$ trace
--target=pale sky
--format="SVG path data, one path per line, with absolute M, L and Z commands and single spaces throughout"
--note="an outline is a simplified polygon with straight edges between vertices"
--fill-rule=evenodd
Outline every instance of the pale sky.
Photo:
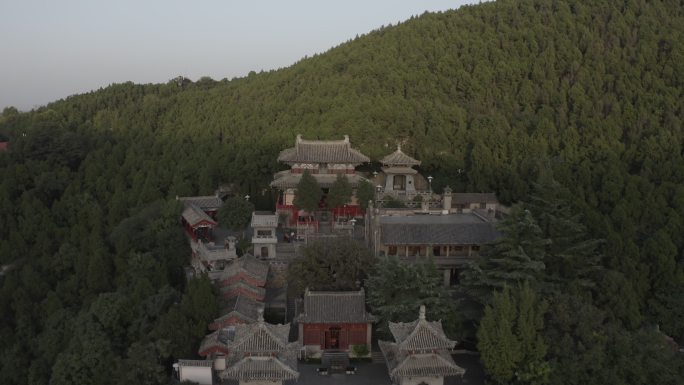
M 275 69 L 288 66 L 305 56 L 323 52 L 350 39 L 390 23 L 394 24 L 427 11 L 454 9 L 473 0 L 356 0 L 336 1 L 314 0 L 265 0 L 261 1 L 201 0 L 190 1 L 170 0 L 0 0 L 0 112 L 6 105 L 28 110 L 67 96 L 127 81 L 138 83 L 161 83 L 180 75 L 196 80 L 205 75 L 217 80 L 245 76 L 248 72 Z

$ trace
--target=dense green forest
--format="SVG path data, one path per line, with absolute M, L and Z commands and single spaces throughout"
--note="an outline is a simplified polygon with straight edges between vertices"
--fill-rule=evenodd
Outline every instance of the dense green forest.
M 684 5 L 678 0 L 550 0 L 496 1 L 442 13 L 427 13 L 395 26 L 384 27 L 284 69 L 228 80 L 176 78 L 165 84 L 117 84 L 86 94 L 73 96 L 25 113 L 7 107 L 0 118 L 0 136 L 10 138 L 9 152 L 0 152 L 0 264 L 11 266 L 0 279 L 0 384 L 70 384 L 167 383 L 170 363 L 177 357 L 191 357 L 216 310 L 207 280 L 185 282 L 183 268 L 190 253 L 178 223 L 177 196 L 212 193 L 220 183 L 232 183 L 255 200 L 258 208 L 271 200 L 267 185 L 278 166 L 276 157 L 300 132 L 306 138 L 339 138 L 348 133 L 354 146 L 375 160 L 391 152 L 398 140 L 406 152 L 423 161 L 421 170 L 434 176 L 433 187 L 438 190 L 448 184 L 457 191 L 496 191 L 503 203 L 521 202 L 531 215 L 521 215 L 532 241 L 519 243 L 518 261 L 543 260 L 552 270 L 540 271 L 538 263 L 523 275 L 529 284 L 482 287 L 483 278 L 492 277 L 506 251 L 502 245 L 464 281 L 476 306 L 470 320 L 482 319 L 481 341 L 490 341 L 492 318 L 520 326 L 526 315 L 534 327 L 501 337 L 525 348 L 514 351 L 529 377 L 515 379 L 521 383 L 678 383 L 684 370 L 681 360 L 654 346 L 653 326 L 680 341 L 684 340 Z M 493 380 L 505 383 L 512 368 L 486 365 Z M 542 335 L 544 343 L 529 337 L 532 332 Z

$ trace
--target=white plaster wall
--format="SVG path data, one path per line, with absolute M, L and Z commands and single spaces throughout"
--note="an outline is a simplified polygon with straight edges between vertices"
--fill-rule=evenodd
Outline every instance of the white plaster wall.
M 180 366 L 179 371 L 180 381 L 191 381 L 196 382 L 201 385 L 212 385 L 212 368 L 209 366 Z
M 409 192 L 414 192 L 415 190 L 415 185 L 414 176 L 412 175 L 406 175 L 406 191 Z

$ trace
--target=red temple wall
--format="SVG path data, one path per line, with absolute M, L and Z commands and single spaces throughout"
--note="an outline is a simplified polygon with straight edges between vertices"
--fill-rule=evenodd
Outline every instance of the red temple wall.
M 358 324 L 353 323 L 351 324 L 303 324 L 303 345 L 318 345 L 322 348 L 326 348 L 326 343 L 331 343 L 325 339 L 329 337 L 329 330 L 336 327 L 340 328 L 339 339 L 339 349 L 348 349 L 350 345 L 358 345 L 367 344 L 367 324 L 363 323 Z

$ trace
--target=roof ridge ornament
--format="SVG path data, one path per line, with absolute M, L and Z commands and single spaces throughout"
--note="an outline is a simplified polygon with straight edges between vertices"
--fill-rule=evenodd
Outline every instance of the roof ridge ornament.
M 419 319 L 421 320 L 425 320 L 426 318 L 426 310 L 425 305 L 421 305 L 420 307 L 419 314 Z
M 263 324 L 264 322 L 264 309 L 265 308 L 261 307 L 257 309 L 257 321 L 259 324 Z

